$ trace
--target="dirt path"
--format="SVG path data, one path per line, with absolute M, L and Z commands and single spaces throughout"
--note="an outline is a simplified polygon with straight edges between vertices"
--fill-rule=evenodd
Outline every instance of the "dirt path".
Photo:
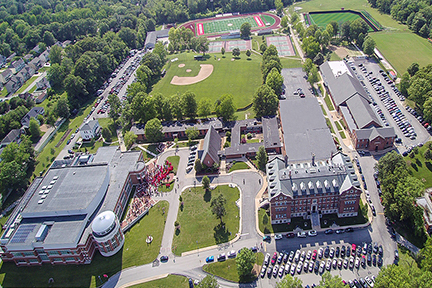
M 201 68 L 197 76 L 191 77 L 184 77 L 174 76 L 171 81 L 170 83 L 174 85 L 188 85 L 197 83 L 207 78 L 212 74 L 213 70 L 213 65 L 209 64 L 201 64 L 200 66 Z

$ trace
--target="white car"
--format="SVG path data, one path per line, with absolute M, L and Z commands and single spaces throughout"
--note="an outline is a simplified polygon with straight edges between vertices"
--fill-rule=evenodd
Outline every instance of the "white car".
M 300 257 L 300 261 L 303 262 L 305 260 L 306 252 L 304 251 L 303 250 Z
M 319 273 L 322 274 L 324 272 L 325 266 L 325 261 L 321 261 L 319 269 Z
M 275 240 L 279 240 L 283 238 L 282 234 L 275 234 Z
M 311 230 L 307 232 L 309 233 L 308 234 L 310 237 L 317 236 L 317 232 L 315 230 Z
M 303 263 L 300 261 L 297 266 L 297 273 L 300 274 L 302 270 L 303 267 Z
M 358 268 L 359 268 L 360 262 L 360 258 L 356 257 L 355 263 L 355 267 Z
M 326 268 L 329 272 L 330 271 L 332 262 L 331 259 L 328 259 L 326 264 Z
M 285 266 L 285 274 L 288 274 L 290 272 L 291 264 L 289 261 Z M 294 263 L 293 265 L 295 265 Z
M 300 257 L 300 252 L 301 254 L 300 250 L 297 250 L 295 255 L 294 260 L 296 263 L 298 262 Z
M 293 277 L 294 276 L 296 269 L 296 264 L 294 263 L 293 262 L 290 269 L 290 273 Z
M 273 269 L 273 276 L 276 277 L 278 272 L 279 266 L 277 265 L 275 265 Z
M 365 280 L 370 287 L 374 287 L 374 282 L 367 276 L 366 275 Z
M 279 274 L 278 272 L 279 277 L 281 277 L 282 278 L 284 274 L 284 265 L 281 265 L 279 269 Z
M 303 232 L 298 232 L 297 235 L 298 238 L 306 238 L 307 236 L 306 232 L 302 231 Z
M 312 255 L 312 252 L 313 251 L 309 250 L 306 256 L 306 259 L 309 260 L 310 260 Z
M 231 251 L 227 253 L 227 257 L 230 258 L 235 258 L 236 256 L 236 251 L 235 250 L 231 250 Z
M 303 268 L 304 271 L 307 272 L 309 264 L 310 263 L 306 260 L 304 263 Z

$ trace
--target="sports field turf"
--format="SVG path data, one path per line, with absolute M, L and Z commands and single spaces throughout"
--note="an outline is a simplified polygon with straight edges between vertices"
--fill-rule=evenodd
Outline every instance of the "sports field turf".
M 232 53 L 225 53 L 225 58 L 219 53 L 206 54 L 207 59 L 200 61 L 193 60 L 194 53 L 185 53 L 170 55 L 168 59 L 179 58 L 174 62 L 169 61 L 165 67 L 167 71 L 166 75 L 155 85 L 152 93 L 158 92 L 166 96 L 174 95 L 178 93 L 182 94 L 187 91 L 191 91 L 195 93 L 198 101 L 203 98 L 208 98 L 213 103 L 225 93 L 233 95 L 237 108 L 241 108 L 251 104 L 253 95 L 262 82 L 260 66 L 261 62 L 261 58 L 253 53 L 248 60 L 244 52 L 242 52 L 239 60 L 231 61 Z M 192 77 L 197 75 L 200 68 L 199 64 L 212 64 L 214 68 L 212 74 L 206 79 L 198 83 L 190 85 L 180 86 L 170 84 L 172 78 L 176 75 L 180 77 Z M 182 69 L 178 67 L 179 64 L 186 64 Z M 186 73 L 186 69 L 192 69 L 190 73 Z
M 220 33 L 238 30 L 240 30 L 241 25 L 244 23 L 250 23 L 252 28 L 258 27 L 257 23 L 253 17 L 252 16 L 248 16 L 246 17 L 231 18 L 204 22 L 203 21 L 204 33 L 207 34 Z
M 351 21 L 351 22 L 362 17 L 353 13 L 347 13 L 342 12 L 340 13 L 331 13 L 313 14 L 309 14 L 312 24 L 316 24 L 318 27 L 323 28 L 325 29 L 328 24 L 332 21 L 336 21 L 339 25 L 347 21 Z M 369 28 L 369 32 L 373 31 L 372 28 Z

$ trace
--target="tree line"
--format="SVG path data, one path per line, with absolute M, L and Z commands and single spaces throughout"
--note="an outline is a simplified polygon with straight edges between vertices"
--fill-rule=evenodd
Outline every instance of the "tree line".
M 430 1 L 426 0 L 368 0 L 372 7 L 377 9 L 381 12 L 386 14 L 390 14 L 392 18 L 408 26 L 410 30 L 424 38 L 432 38 L 432 10 Z

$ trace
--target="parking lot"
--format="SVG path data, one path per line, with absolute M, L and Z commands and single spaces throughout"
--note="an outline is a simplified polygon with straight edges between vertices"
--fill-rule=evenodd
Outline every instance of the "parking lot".
M 417 119 L 418 115 L 415 116 L 408 112 L 403 102 L 405 99 L 400 93 L 396 86 L 387 74 L 374 62 L 363 59 L 356 59 L 349 62 L 356 75 L 363 84 L 377 114 L 381 119 L 385 126 L 391 126 L 395 128 L 395 132 L 397 136 L 396 145 L 401 154 L 408 149 L 408 148 L 427 141 L 431 137 L 426 127 L 430 125 L 425 126 L 426 122 L 418 121 L 422 118 Z
M 314 97 L 312 92 L 311 87 L 307 81 L 306 73 L 301 68 L 293 68 L 289 69 L 282 69 L 281 73 L 284 79 L 283 87 L 285 91 L 284 98 L 289 99 L 296 99 L 301 97 L 299 91 L 299 87 L 304 94 L 304 97 Z

